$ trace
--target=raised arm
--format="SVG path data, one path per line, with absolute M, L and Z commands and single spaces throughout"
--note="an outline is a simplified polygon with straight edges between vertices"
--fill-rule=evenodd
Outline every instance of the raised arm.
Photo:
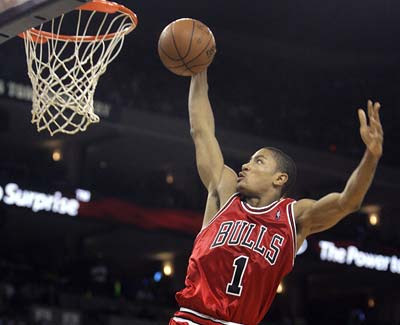
M 364 198 L 372 182 L 378 162 L 382 154 L 383 138 L 383 132 L 379 116 L 380 104 L 368 101 L 368 108 L 369 126 L 364 110 L 359 109 L 358 112 L 360 123 L 360 131 L 361 137 L 366 146 L 366 151 L 360 163 L 350 177 L 344 189 L 341 193 L 331 193 L 317 201 L 307 199 L 301 200 L 295 204 L 294 209 L 298 226 L 299 244 L 310 234 L 323 231 L 330 228 L 336 224 L 347 215 L 358 210 L 360 208 Z
M 191 135 L 195 145 L 197 169 L 202 182 L 207 189 L 209 194 L 206 209 L 204 223 L 202 224 L 207 224 L 208 220 L 216 213 L 219 208 L 236 190 L 236 175 L 234 171 L 224 165 L 224 159 L 218 142 L 215 136 L 215 128 L 213 112 L 209 101 L 208 94 L 207 71 L 194 75 L 191 80 L 189 95 L 189 107 L 190 129 Z

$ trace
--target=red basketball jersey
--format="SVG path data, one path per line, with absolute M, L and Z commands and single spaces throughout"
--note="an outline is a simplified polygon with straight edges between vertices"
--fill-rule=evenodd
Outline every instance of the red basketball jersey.
M 208 225 L 197 236 L 189 262 L 185 284 L 185 288 L 176 294 L 176 299 L 181 308 L 175 315 L 171 323 L 178 322 L 185 322 L 189 324 L 258 324 L 266 314 L 272 302 L 282 278 L 291 271 L 294 262 L 296 246 L 296 229 L 293 211 L 294 199 L 283 199 L 276 201 L 265 207 L 259 208 L 252 207 L 240 198 L 240 194 L 235 194 L 226 203 Z

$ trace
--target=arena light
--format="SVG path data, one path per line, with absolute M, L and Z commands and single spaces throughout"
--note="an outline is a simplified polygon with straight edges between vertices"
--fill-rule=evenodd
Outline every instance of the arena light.
M 171 262 L 164 262 L 163 268 L 163 272 L 165 276 L 171 276 L 173 273 L 173 266 Z
M 375 204 L 368 204 L 370 205 L 366 205 L 361 208 L 361 212 L 365 213 L 367 216 L 368 224 L 373 227 L 378 226 L 380 223 L 380 214 L 381 208 L 379 205 Z
M 174 182 L 174 176 L 170 173 L 169 172 L 166 176 L 166 183 L 169 184 L 173 184 Z
M 160 271 L 156 271 L 158 272 L 155 272 L 153 276 L 153 280 L 156 282 L 160 282 L 162 278 L 162 273 Z
M 376 304 L 375 299 L 371 297 L 368 299 L 368 307 L 370 308 L 374 308 Z
M 119 297 L 121 296 L 122 288 L 121 282 L 117 280 L 116 282 L 115 280 L 114 287 L 114 293 L 115 297 Z
M 378 213 L 371 213 L 370 215 L 369 213 L 368 219 L 369 223 L 371 226 L 375 226 L 379 225 L 380 221 L 380 217 Z
M 62 158 L 62 154 L 60 150 L 58 149 L 57 149 L 53 151 L 52 156 L 53 161 L 57 162 L 61 160 Z
M 164 263 L 164 262 L 171 261 L 173 260 L 175 256 L 174 252 L 164 251 L 160 252 L 158 252 L 154 254 L 149 255 L 149 258 L 155 260 L 160 261 Z
M 277 289 L 277 293 L 280 294 L 282 294 L 284 290 L 284 286 L 282 282 L 281 282 L 278 287 Z

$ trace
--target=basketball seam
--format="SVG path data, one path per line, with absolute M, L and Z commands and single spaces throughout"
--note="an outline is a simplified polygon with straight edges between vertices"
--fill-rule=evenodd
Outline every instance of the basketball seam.
M 200 53 L 195 57 L 186 63 L 188 64 L 194 61 L 195 60 L 200 56 L 202 56 L 200 55 L 204 53 L 203 52 L 207 49 L 209 44 L 213 37 L 212 35 L 211 35 L 206 45 Z
M 193 36 L 194 35 L 195 21 L 193 20 L 191 37 L 190 40 L 188 49 L 185 55 L 182 59 L 186 58 L 189 54 L 191 49 Z
M 167 52 L 163 49 L 161 45 L 159 45 L 159 47 L 165 56 L 166 56 L 172 61 L 176 61 L 178 62 L 182 60 L 180 58 L 176 59 L 167 54 Z
M 195 68 L 202 66 L 205 66 L 209 63 L 204 63 L 206 64 L 200 64 L 192 66 L 191 67 L 192 69 Z M 181 72 L 183 73 L 188 70 L 186 69 Z
M 177 53 L 181 60 L 183 64 L 187 69 L 188 70 L 192 73 L 194 74 L 194 73 L 187 65 L 184 61 L 181 55 L 180 54 L 178 49 L 176 43 L 173 31 L 173 28 L 174 24 L 172 24 L 171 27 L 171 34 L 173 41 L 175 49 L 176 49 Z
M 192 68 L 202 66 L 207 65 L 210 63 L 208 62 L 207 63 L 197 64 L 190 67 Z
M 197 56 L 193 58 L 189 61 L 186 63 L 183 62 L 183 64 L 178 66 L 168 66 L 168 68 L 179 68 L 185 66 L 190 70 L 187 66 L 187 64 L 189 64 L 195 60 L 207 49 L 209 44 L 212 39 L 212 34 L 208 41 L 205 47 Z M 208 64 L 208 62 L 204 64 L 200 64 L 192 66 L 191 67 L 191 68 L 199 66 Z M 180 61 L 178 60 L 173 60 L 176 61 Z M 180 55 L 179 53 L 178 51 L 178 55 Z M 192 70 L 191 72 L 193 72 Z
M 175 69 L 184 67 L 184 66 L 182 63 L 181 65 L 173 66 L 165 66 L 170 69 L 170 68 Z M 197 67 L 209 64 L 209 62 L 205 62 L 207 63 L 195 64 L 197 65 L 192 65 L 191 68 Z

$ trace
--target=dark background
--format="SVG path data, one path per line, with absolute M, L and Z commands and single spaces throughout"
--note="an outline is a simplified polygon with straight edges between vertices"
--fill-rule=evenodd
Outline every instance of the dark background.
M 209 70 L 210 99 L 215 113 L 217 134 L 227 163 L 237 171 L 253 152 L 264 146 L 275 146 L 290 154 L 297 163 L 299 176 L 293 195 L 297 199 L 307 197 L 316 199 L 332 191 L 340 191 L 363 155 L 364 147 L 359 135 L 357 108 L 366 106 L 367 99 L 382 102 L 381 118 L 385 133 L 384 153 L 363 210 L 348 217 L 330 231 L 310 237 L 308 251 L 299 257 L 294 271 L 285 281 L 285 291 L 277 297 L 264 323 L 269 324 L 400 324 L 399 275 L 319 261 L 318 239 L 330 240 L 344 246 L 350 242 L 367 252 L 399 256 L 400 232 L 398 197 L 400 182 L 398 143 L 400 69 L 398 40 L 400 5 L 395 1 L 252 1 L 141 1 L 133 3 L 123 0 L 123 4 L 135 11 L 139 19 L 138 28 L 127 37 L 122 51 L 100 79 L 95 98 L 111 107 L 111 115 L 82 133 L 72 136 L 50 136 L 46 132 L 38 133 L 30 122 L 30 101 L 17 99 L 12 93 L 10 81 L 29 86 L 22 39 L 16 38 L 1 45 L 0 90 L 0 187 L 15 181 L 21 188 L 48 193 L 60 192 L 72 198 L 77 187 L 92 191 L 92 203 L 103 213 L 89 209 L 75 217 L 57 215 L 49 212 L 33 213 L 28 209 L 0 204 L 0 281 L 2 285 L 1 316 L 5 323 L 16 319 L 28 323 L 34 318 L 36 306 L 76 311 L 84 324 L 118 324 L 123 321 L 165 323 L 175 309 L 173 293 L 182 286 L 188 258 L 200 219 L 206 196 L 195 169 L 194 152 L 189 133 L 187 99 L 190 79 L 173 75 L 162 66 L 157 53 L 157 42 L 162 29 L 173 20 L 184 17 L 196 18 L 210 27 L 216 39 L 217 54 Z M 156 283 L 152 277 L 165 260 L 173 261 L 175 274 Z M 368 224 L 367 204 L 380 208 L 380 225 L 374 228 Z M 107 267 L 106 282 L 96 280 L 91 271 L 98 265 Z M 188 217 L 192 222 L 188 229 L 184 220 L 170 222 L 164 211 Z M 142 211 L 134 223 L 129 214 L 133 206 Z M 63 158 L 59 163 L 52 160 L 53 150 L 60 150 Z M 122 284 L 121 295 L 114 291 L 116 280 Z M 166 183 L 167 175 L 173 176 L 173 184 Z M 374 299 L 375 307 L 368 307 L 368 299 Z M 106 208 L 102 203 L 117 199 Z M 123 219 L 121 207 L 128 211 Z

